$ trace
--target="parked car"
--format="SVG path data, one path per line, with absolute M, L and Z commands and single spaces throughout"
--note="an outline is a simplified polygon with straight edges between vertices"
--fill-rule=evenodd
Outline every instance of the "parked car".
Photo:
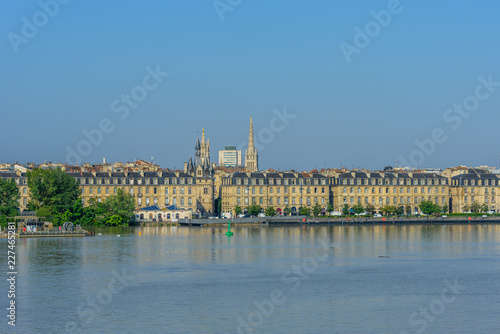
M 267 216 L 263 213 L 259 213 L 258 216 L 260 218 L 266 217 Z
M 383 216 L 379 213 L 375 214 L 374 213 L 373 217 L 381 217 Z

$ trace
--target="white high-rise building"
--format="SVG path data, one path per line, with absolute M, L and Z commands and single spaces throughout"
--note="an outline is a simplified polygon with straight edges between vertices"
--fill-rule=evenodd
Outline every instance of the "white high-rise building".
M 228 167 L 237 167 L 242 165 L 242 152 L 241 150 L 237 150 L 235 146 L 226 146 L 224 150 L 220 150 L 219 153 L 219 166 Z

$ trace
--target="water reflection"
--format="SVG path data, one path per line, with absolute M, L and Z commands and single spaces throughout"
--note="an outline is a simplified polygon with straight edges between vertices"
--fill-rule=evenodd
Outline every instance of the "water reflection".
M 202 333 L 236 332 L 237 317 L 246 317 L 254 308 L 253 301 L 266 299 L 274 288 L 286 292 L 287 302 L 280 306 L 259 328 L 260 332 L 331 333 L 399 332 L 408 329 L 407 317 L 440 295 L 444 279 L 458 278 L 469 288 L 450 308 L 429 332 L 443 332 L 470 333 L 480 324 L 486 329 L 494 328 L 496 307 L 493 298 L 500 289 L 500 225 L 435 225 L 305 226 L 233 226 L 233 237 L 226 236 L 227 226 L 197 227 L 149 227 L 102 229 L 99 236 L 84 238 L 51 238 L 18 240 L 20 332 L 63 332 L 67 320 L 79 321 L 78 307 L 107 287 L 113 276 L 112 272 L 125 270 L 135 276 L 134 281 L 121 292 L 113 295 L 113 301 L 89 323 L 83 332 Z M 300 279 L 300 288 L 292 291 L 282 278 L 285 273 L 302 264 L 325 245 L 329 252 L 328 258 L 306 277 Z M 470 309 L 482 310 L 480 314 L 470 316 Z M 455 326 L 460 319 L 467 319 L 468 323 Z

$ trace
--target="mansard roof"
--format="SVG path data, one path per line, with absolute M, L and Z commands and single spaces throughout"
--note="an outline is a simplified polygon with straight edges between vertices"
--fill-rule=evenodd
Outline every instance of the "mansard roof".
M 18 178 L 19 176 L 14 172 L 0 172 L 0 177 L 3 178 Z
M 242 172 L 235 172 L 237 173 L 233 173 L 232 176 L 234 178 L 248 178 L 248 175 L 246 173 Z
M 312 173 L 311 176 L 313 178 L 327 178 L 327 177 L 319 173 Z
M 418 173 L 413 173 L 413 178 L 417 178 L 434 179 L 440 179 L 447 178 L 438 174 L 432 173 L 424 173 L 416 172 Z
M 452 179 L 473 179 L 477 180 L 484 179 L 499 179 L 499 177 L 497 174 L 487 173 L 482 174 L 474 173 L 468 173 L 466 174 L 460 174 L 452 177 Z

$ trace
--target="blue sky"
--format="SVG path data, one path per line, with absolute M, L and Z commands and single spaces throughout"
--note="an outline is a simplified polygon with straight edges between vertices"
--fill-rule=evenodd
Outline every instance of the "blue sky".
M 361 1 L 305 1 L 221 0 L 216 4 L 231 10 L 217 11 L 212 0 L 178 1 L 72 1 L 54 6 L 54 0 L 42 1 L 51 15 L 46 15 L 38 1 L 9 1 L 0 2 L 0 29 L 1 107 L 0 162 L 54 161 L 65 162 L 71 148 L 85 161 L 131 161 L 136 158 L 151 159 L 165 167 L 180 168 L 194 150 L 195 139 L 204 127 L 211 143 L 212 161 L 217 161 L 217 151 L 228 145 L 239 145 L 248 139 L 249 118 L 253 116 L 255 132 L 260 148 L 260 168 L 307 170 L 341 166 L 376 169 L 395 164 L 395 158 L 416 166 L 433 167 L 485 164 L 499 166 L 500 85 L 499 59 L 500 3 L 493 1 Z M 134 92 L 140 101 L 126 114 L 110 107 L 115 99 L 123 107 L 122 96 Z M 468 102 L 470 111 L 462 114 L 446 110 Z M 150 77 L 147 68 L 169 73 L 156 81 Z M 357 48 L 357 52 L 346 56 L 341 45 Z M 94 133 L 94 144 L 86 140 L 83 130 Z M 95 133 L 103 121 L 106 132 Z M 276 117 L 285 113 L 289 115 L 284 121 Z M 144 79 L 151 89 L 144 89 Z M 483 83 L 490 80 L 489 90 Z M 478 90 L 482 99 L 475 97 Z

